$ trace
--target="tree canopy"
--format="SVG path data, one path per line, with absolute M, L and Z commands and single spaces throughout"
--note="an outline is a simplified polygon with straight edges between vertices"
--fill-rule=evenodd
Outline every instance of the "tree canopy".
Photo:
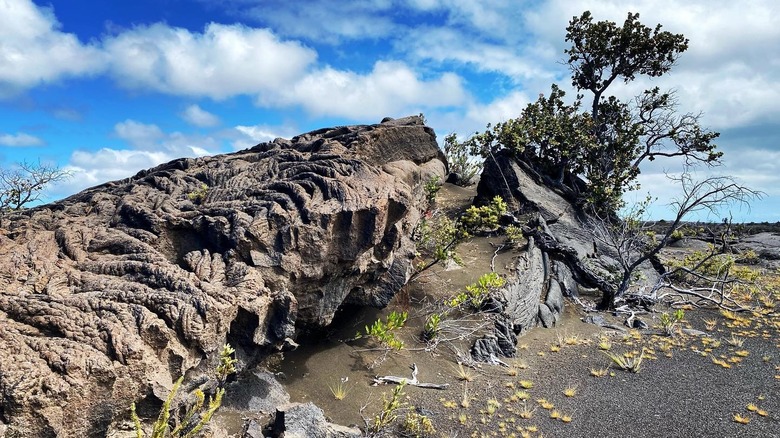
M 529 104 L 517 118 L 489 126 L 485 132 L 476 134 L 467 141 L 473 152 L 486 156 L 500 149 L 510 150 L 519 158 L 532 164 L 541 173 L 559 185 L 573 191 L 580 201 L 599 212 L 614 212 L 623 205 L 622 194 L 636 188 L 641 163 L 663 157 L 681 157 L 689 164 L 699 163 L 716 164 L 721 156 L 713 142 L 719 135 L 699 126 L 699 114 L 678 114 L 674 91 L 663 92 L 657 87 L 646 90 L 627 103 L 606 92 L 618 78 L 628 83 L 639 76 L 658 77 L 670 71 L 678 58 L 689 46 L 683 35 L 663 31 L 660 24 L 651 29 L 639 22 L 639 14 L 629 12 L 622 26 L 610 21 L 594 22 L 591 13 L 586 11 L 579 17 L 573 17 L 567 28 L 566 41 L 572 45 L 565 50 L 574 88 L 579 92 L 572 103 L 565 103 L 565 92 L 553 83 L 549 96 L 540 95 L 537 101 Z

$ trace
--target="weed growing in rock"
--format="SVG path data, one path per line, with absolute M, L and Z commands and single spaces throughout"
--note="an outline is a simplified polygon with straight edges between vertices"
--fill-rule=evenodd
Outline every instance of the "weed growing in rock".
M 574 397 L 577 393 L 577 387 L 575 386 L 571 386 L 569 387 L 568 387 L 563 390 L 563 394 L 567 397 Z
M 209 421 L 220 406 L 225 392 L 224 385 L 228 376 L 236 372 L 235 365 L 237 361 L 233 356 L 235 351 L 230 345 L 225 344 L 220 353 L 220 361 L 215 371 L 218 387 L 215 393 L 209 400 L 207 407 L 204 407 L 205 399 L 205 393 L 199 388 L 194 390 L 195 403 L 187 410 L 184 416 L 172 430 L 170 429 L 171 411 L 171 405 L 183 381 L 184 375 L 178 379 L 164 402 L 157 419 L 152 427 L 151 438 L 191 438 L 197 436 Z M 131 418 L 133 422 L 137 438 L 141 438 L 145 436 L 140 419 L 136 412 L 135 403 L 131 403 Z
M 205 199 L 209 189 L 208 185 L 202 183 L 198 189 L 192 192 L 187 195 L 189 200 L 196 204 L 201 204 Z
M 738 413 L 737 413 L 733 415 L 733 421 L 742 424 L 747 424 L 750 422 L 750 418 L 746 416 L 744 416 Z

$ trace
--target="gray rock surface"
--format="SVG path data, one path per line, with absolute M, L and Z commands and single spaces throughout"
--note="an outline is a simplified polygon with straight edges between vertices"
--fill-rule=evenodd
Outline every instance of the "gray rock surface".
M 133 400 L 142 415 L 152 416 L 178 376 L 199 366 L 213 366 L 214 353 L 227 340 L 250 362 L 261 352 L 293 347 L 296 327 L 326 326 L 342 303 L 384 306 L 410 275 L 415 247 L 408 237 L 424 198 L 421 182 L 433 175 L 444 176 L 446 167 L 432 130 L 417 116 L 379 124 L 318 130 L 287 140 L 279 139 L 228 155 L 177 160 L 142 172 L 133 177 L 92 188 L 61 201 L 3 217 L 0 230 L 0 419 L 18 436 L 103 436 L 115 415 L 126 414 Z
M 271 437 L 298 438 L 356 438 L 362 436 L 362 432 L 358 429 L 334 424 L 327 421 L 322 410 L 310 402 L 308 403 L 291 403 L 278 407 L 272 429 Z
M 538 174 L 528 164 L 515 160 L 507 151 L 501 151 L 485 161 L 477 192 L 476 204 L 484 204 L 496 196 L 502 197 L 523 228 L 529 243 L 514 272 L 499 295 L 505 304 L 498 318 L 514 322 L 515 332 L 519 333 L 537 324 L 547 327 L 555 327 L 564 306 L 564 296 L 577 297 L 579 287 L 597 288 L 603 291 L 615 290 L 616 286 L 612 275 L 618 265 L 616 253 L 593 236 L 599 223 L 583 213 L 573 201 L 571 194 Z M 647 290 L 658 281 L 659 275 L 649 262 L 639 268 L 639 279 L 633 286 L 635 291 Z M 487 339 L 499 338 L 497 333 L 491 333 Z M 472 354 L 476 360 L 485 359 Z
M 780 234 L 767 232 L 763 232 L 757 234 L 743 237 L 734 247 L 741 252 L 745 252 L 752 249 L 764 263 L 770 267 L 780 267 Z

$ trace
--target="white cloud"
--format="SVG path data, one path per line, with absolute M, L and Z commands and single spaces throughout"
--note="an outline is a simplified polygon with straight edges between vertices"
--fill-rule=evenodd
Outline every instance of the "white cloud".
M 249 148 L 263 142 L 268 142 L 280 137 L 286 137 L 277 133 L 277 128 L 264 125 L 259 125 L 247 126 L 239 125 L 234 128 L 237 134 L 237 138 L 232 142 L 233 150 L 239 150 Z
M 404 52 L 413 59 L 421 63 L 433 61 L 439 63 L 453 62 L 477 71 L 496 72 L 507 76 L 513 80 L 516 85 L 522 81 L 525 88 L 529 87 L 528 81 L 549 83 L 555 80 L 554 70 L 510 45 L 485 40 L 449 27 L 439 28 L 420 28 L 407 32 L 404 38 L 395 45 L 397 49 Z M 416 41 L 425 41 L 425 44 L 412 44 Z
M 308 0 L 304 5 L 286 0 L 243 1 L 228 0 L 240 16 L 273 28 L 281 34 L 304 39 L 318 43 L 337 44 L 345 40 L 354 40 L 373 39 L 390 36 L 400 27 L 394 16 L 398 11 L 395 2 L 388 0 L 364 0 L 352 2 L 337 0 Z
M 179 157 L 175 156 L 168 151 L 148 151 L 140 150 L 104 148 L 94 152 L 77 150 L 73 152 L 67 165 L 62 168 L 73 173 L 73 177 L 51 189 L 52 194 L 56 196 L 68 195 L 90 187 L 110 181 L 118 180 L 132 176 L 141 170 L 158 165 Z
M 136 148 L 143 149 L 156 149 L 156 143 L 164 137 L 164 134 L 158 126 L 153 124 L 146 124 L 128 119 L 115 125 L 114 130 L 116 136 L 126 141 Z
M 32 135 L 20 132 L 16 134 L 0 134 L 0 145 L 4 146 L 13 147 L 20 147 L 39 146 L 45 143 L 42 139 Z
M 148 26 L 140 26 L 105 40 L 104 47 L 110 58 L 112 75 L 125 87 L 159 91 L 175 95 L 203 96 L 220 99 L 242 94 L 255 94 L 283 87 L 301 77 L 316 58 L 316 52 L 292 41 L 281 41 L 270 30 L 252 28 L 241 25 L 208 24 L 203 33 L 193 33 L 186 29 L 170 27 L 159 23 Z
M 62 196 L 105 182 L 129 177 L 141 170 L 153 167 L 178 158 L 202 156 L 222 152 L 222 141 L 216 137 L 188 135 L 180 132 L 166 133 L 154 124 L 145 124 L 129 119 L 115 125 L 115 134 L 130 145 L 130 148 L 102 148 L 96 151 L 82 150 L 75 150 L 64 169 L 73 172 L 73 178 L 53 188 L 52 194 Z
M 446 73 L 435 79 L 427 80 L 423 79 L 407 65 L 399 62 L 381 62 L 376 63 L 370 73 L 363 75 L 354 72 L 338 70 L 329 67 L 313 72 L 300 81 L 281 90 L 274 96 L 261 100 L 260 104 L 293 105 L 300 105 L 313 114 L 319 116 L 340 116 L 356 119 L 379 118 L 421 111 L 426 108 L 463 104 L 467 96 L 461 80 L 456 74 Z
M 193 125 L 199 127 L 213 127 L 219 124 L 220 122 L 219 118 L 215 115 L 209 112 L 204 110 L 197 105 L 194 104 L 189 106 L 182 112 L 181 116 L 184 120 Z
M 41 84 L 54 82 L 65 76 L 79 76 L 96 73 L 103 68 L 103 60 L 99 49 L 91 45 L 83 45 L 75 35 L 59 31 L 60 25 L 51 9 L 38 7 L 29 0 L 0 0 L 0 97 L 9 96 Z
M 689 47 L 670 74 L 654 81 L 653 85 L 677 89 L 680 97 L 681 109 L 693 112 L 704 111 L 704 123 L 720 129 L 763 120 L 776 120 L 780 113 L 780 40 L 780 27 L 776 26 L 777 2 L 773 0 L 753 0 L 749 6 L 725 0 L 694 0 L 683 2 L 675 0 L 637 0 L 628 4 L 617 0 L 592 1 L 588 6 L 595 20 L 612 20 L 621 25 L 629 11 L 640 13 L 640 21 L 649 27 L 661 22 L 663 30 L 683 34 L 690 40 Z M 563 57 L 565 27 L 571 18 L 582 13 L 584 8 L 579 3 L 562 0 L 554 0 L 526 12 L 524 24 L 539 40 L 549 42 L 558 54 L 559 59 Z M 634 89 L 646 86 L 651 82 L 642 79 L 635 84 Z

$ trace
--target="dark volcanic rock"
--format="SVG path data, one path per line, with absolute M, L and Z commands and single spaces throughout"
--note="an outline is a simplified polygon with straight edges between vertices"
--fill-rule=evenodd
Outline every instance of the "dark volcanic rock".
M 0 237 L 0 421 L 9 425 L 9 431 L 26 436 L 102 436 L 116 414 L 126 415 L 131 401 L 136 401 L 140 414 L 154 415 L 175 378 L 209 359 L 226 340 L 247 354 L 293 346 L 296 326 L 326 326 L 342 303 L 384 306 L 410 275 L 414 246 L 408 237 L 419 215 L 417 208 L 424 196 L 420 183 L 432 175 L 445 176 L 445 164 L 432 132 L 417 116 L 374 125 L 322 129 L 287 140 L 280 139 L 229 155 L 176 160 L 119 181 L 92 188 L 62 201 L 4 217 Z
M 529 242 L 524 255 L 520 257 L 512 275 L 499 293 L 499 301 L 506 303 L 498 318 L 513 322 L 517 333 L 539 324 L 548 327 L 556 326 L 564 305 L 564 296 L 577 297 L 578 285 L 588 288 L 597 288 L 603 291 L 615 290 L 613 275 L 619 264 L 614 251 L 594 238 L 594 231 L 599 224 L 583 212 L 573 201 L 574 197 L 563 188 L 539 174 L 528 164 L 517 160 L 507 151 L 501 151 L 486 160 L 477 190 L 476 204 L 487 204 L 494 196 L 500 196 L 507 202 L 509 210 L 519 219 Z M 650 263 L 645 263 L 638 268 L 639 279 L 633 286 L 635 290 L 647 290 L 658 281 L 659 275 Z M 487 339 L 500 338 L 501 332 L 488 334 Z M 476 360 L 482 359 L 474 354 Z
M 297 438 L 355 438 L 363 436 L 360 429 L 338 425 L 328 422 L 320 408 L 310 403 L 291 403 L 278 407 L 272 427 L 271 437 Z

